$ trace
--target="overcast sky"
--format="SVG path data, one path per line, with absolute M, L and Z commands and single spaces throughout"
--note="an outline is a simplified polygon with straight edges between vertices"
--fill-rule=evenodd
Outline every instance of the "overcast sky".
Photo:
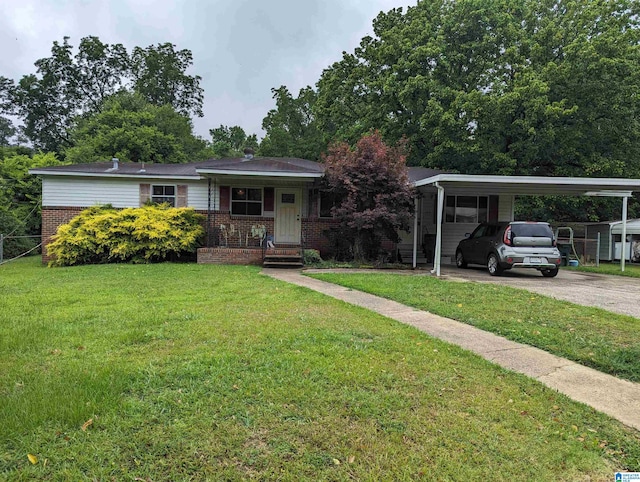
M 343 51 L 352 52 L 363 36 L 372 33 L 372 21 L 379 12 L 415 4 L 413 0 L 183 0 L 0 0 L 0 75 L 18 80 L 22 75 L 35 72 L 34 60 L 49 56 L 53 41 L 69 35 L 71 45 L 76 47 L 82 37 L 93 35 L 108 44 L 122 43 L 130 52 L 134 46 L 146 47 L 152 44 L 172 42 L 180 49 L 191 49 L 195 63 L 189 73 L 201 76 L 205 95 L 204 108 L 205 117 L 194 119 L 196 133 L 208 139 L 208 129 L 221 125 L 240 125 L 248 133 L 255 133 L 262 138 L 261 123 L 268 110 L 275 107 L 270 88 L 286 85 L 295 96 L 300 88 L 316 83 L 323 69 L 340 59 Z

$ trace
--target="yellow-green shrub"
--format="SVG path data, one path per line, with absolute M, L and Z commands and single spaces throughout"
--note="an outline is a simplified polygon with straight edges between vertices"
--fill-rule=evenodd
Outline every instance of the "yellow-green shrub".
M 150 205 L 139 208 L 116 209 L 111 206 L 96 206 L 83 211 L 68 223 L 59 227 L 57 233 L 47 248 L 49 255 L 53 257 L 48 266 L 62 266 L 118 262 L 128 262 L 145 263 L 177 258 L 195 252 L 204 233 L 202 223 L 205 217 L 198 214 L 191 208 L 173 208 L 166 205 Z

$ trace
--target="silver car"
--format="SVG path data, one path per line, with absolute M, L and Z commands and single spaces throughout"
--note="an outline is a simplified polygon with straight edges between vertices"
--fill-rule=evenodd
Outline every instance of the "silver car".
M 485 223 L 481 224 L 459 244 L 456 250 L 456 265 L 460 268 L 466 268 L 468 264 L 478 264 L 486 266 L 491 276 L 497 276 L 512 268 L 533 268 L 538 270 L 546 277 L 553 277 L 557 275 L 562 260 L 561 255 L 556 246 L 556 240 L 548 223 L 536 222 L 510 222 L 508 223 Z

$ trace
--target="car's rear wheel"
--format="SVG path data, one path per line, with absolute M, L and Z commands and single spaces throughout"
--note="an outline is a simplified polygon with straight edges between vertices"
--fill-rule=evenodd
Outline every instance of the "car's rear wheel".
M 456 266 L 459 268 L 467 268 L 467 263 L 461 251 L 459 249 L 456 253 L 456 257 L 455 258 L 456 262 Z
M 544 277 L 554 277 L 558 275 L 559 269 L 557 268 L 553 268 L 549 269 L 542 269 L 541 272 Z
M 499 263 L 498 257 L 493 253 L 491 253 L 488 258 L 487 262 L 487 266 L 490 276 L 498 276 L 502 274 L 504 270 Z

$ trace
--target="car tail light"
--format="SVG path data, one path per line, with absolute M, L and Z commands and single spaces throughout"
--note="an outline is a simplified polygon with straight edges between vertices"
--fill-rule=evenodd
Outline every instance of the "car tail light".
M 555 238 L 553 238 L 552 241 L 552 245 L 553 247 L 557 247 L 557 242 Z
M 512 245 L 511 240 L 511 226 L 507 226 L 507 227 L 505 230 L 503 240 L 504 244 L 510 246 Z
M 559 265 L 560 265 L 561 261 L 561 259 L 559 258 L 555 260 L 555 263 Z

